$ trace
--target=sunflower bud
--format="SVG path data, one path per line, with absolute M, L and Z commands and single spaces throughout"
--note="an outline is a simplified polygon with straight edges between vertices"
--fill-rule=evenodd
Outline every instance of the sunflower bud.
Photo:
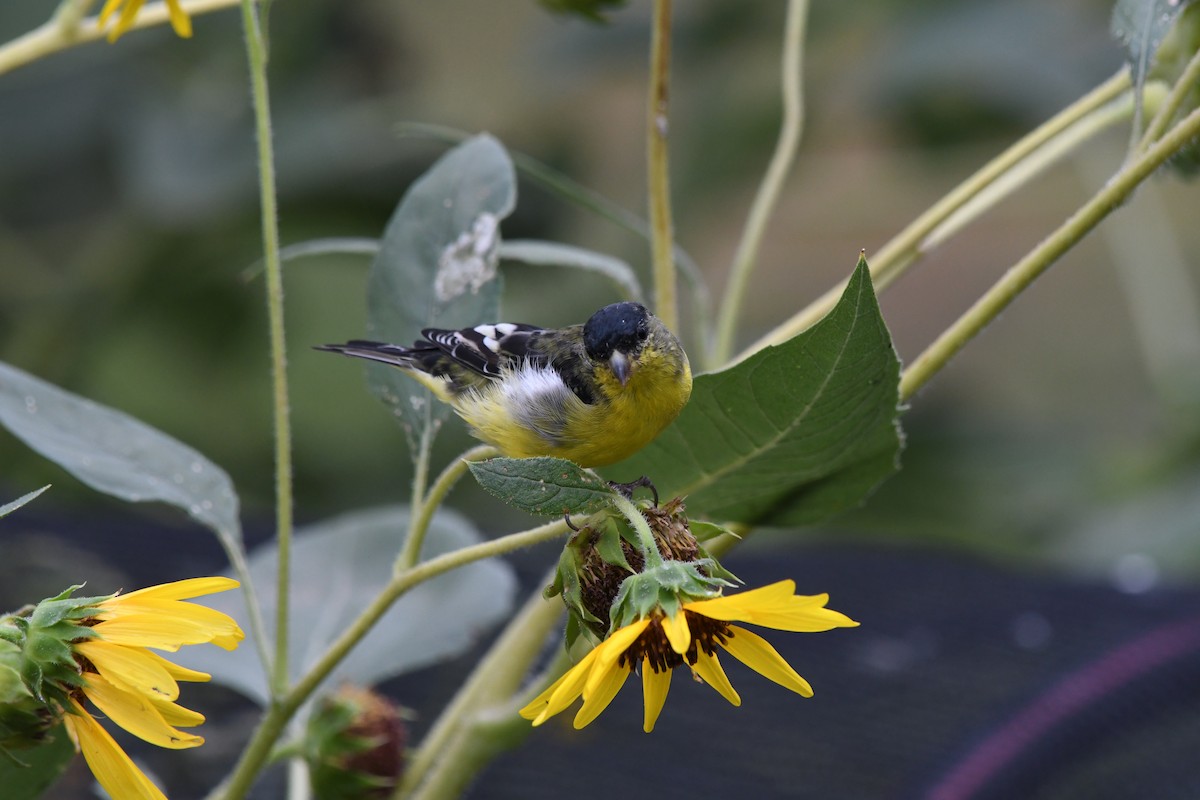
M 0 641 L 0 750 L 13 750 L 34 746 L 45 741 L 51 728 L 57 724 L 58 718 L 45 702 L 38 700 L 22 678 L 22 669 L 24 662 L 21 646 L 3 637 Z
M 400 712 L 389 700 L 367 689 L 347 685 L 321 703 L 309 720 L 305 748 L 314 796 L 319 800 L 373 800 L 390 796 L 403 774 L 407 731 Z
M 581 629 L 587 629 L 598 639 L 603 639 L 610 629 L 614 602 L 621 595 L 627 579 L 644 573 L 644 558 L 637 545 L 637 538 L 623 516 L 614 511 L 595 515 L 568 542 L 559 561 L 555 581 L 545 592 L 546 597 L 562 595 L 569 614 L 566 645 L 570 648 Z M 659 552 L 668 565 L 661 575 L 646 578 L 648 585 L 683 583 L 694 597 L 706 596 L 737 579 L 708 554 L 692 532 L 682 498 L 677 497 L 661 505 L 640 504 L 639 509 L 647 521 Z

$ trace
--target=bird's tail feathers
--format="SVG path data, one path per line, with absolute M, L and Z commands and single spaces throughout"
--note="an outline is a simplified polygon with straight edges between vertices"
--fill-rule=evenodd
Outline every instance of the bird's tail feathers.
M 348 356 L 370 360 L 403 368 L 411 369 L 420 365 L 420 351 L 408 347 L 392 344 L 361 340 L 352 340 L 343 344 L 331 344 L 315 346 L 314 349 L 340 353 Z

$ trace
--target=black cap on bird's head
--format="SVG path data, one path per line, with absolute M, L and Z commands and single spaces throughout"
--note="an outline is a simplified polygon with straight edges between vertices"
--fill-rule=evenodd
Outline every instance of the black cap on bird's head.
M 635 302 L 621 302 L 604 307 L 593 314 L 583 327 L 583 342 L 588 356 L 595 361 L 607 362 L 623 386 L 627 382 L 632 368 L 633 359 L 639 352 L 650 334 L 650 314 L 644 306 Z

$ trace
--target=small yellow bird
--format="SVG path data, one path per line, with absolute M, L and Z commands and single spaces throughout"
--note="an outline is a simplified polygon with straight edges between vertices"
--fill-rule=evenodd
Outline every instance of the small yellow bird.
M 619 302 L 596 311 L 585 324 L 553 329 L 514 323 L 485 324 L 461 330 L 425 329 L 413 347 L 359 340 L 316 348 L 397 366 L 431 390 L 441 400 L 450 405 L 470 426 L 474 435 L 511 457 L 556 456 L 589 468 L 621 461 L 644 447 L 678 416 L 691 394 L 692 377 L 687 357 L 679 341 L 663 323 L 638 302 Z

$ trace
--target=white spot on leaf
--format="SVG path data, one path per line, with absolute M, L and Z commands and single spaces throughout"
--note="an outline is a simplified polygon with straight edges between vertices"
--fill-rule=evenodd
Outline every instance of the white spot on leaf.
M 444 303 L 465 293 L 469 289 L 473 295 L 485 284 L 495 277 L 499 259 L 498 252 L 499 237 L 498 232 L 499 220 L 497 216 L 485 211 L 477 217 L 470 229 L 444 250 L 439 258 L 438 269 L 434 285 L 435 293 L 439 301 Z

